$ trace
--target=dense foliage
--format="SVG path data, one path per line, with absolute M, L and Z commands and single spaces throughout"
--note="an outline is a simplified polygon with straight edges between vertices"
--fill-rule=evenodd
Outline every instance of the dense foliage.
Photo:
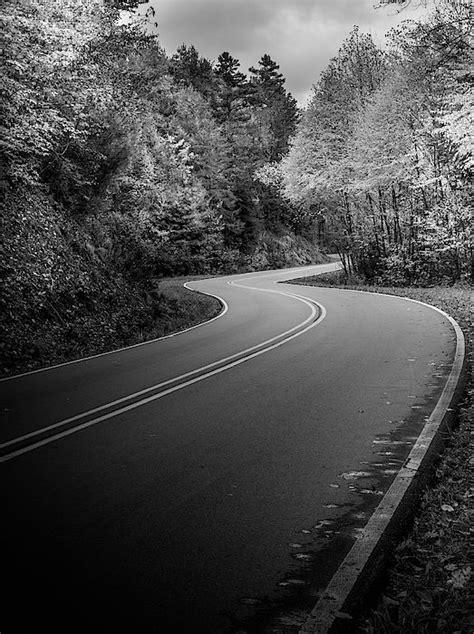
M 450 282 L 467 278 L 474 279 L 471 212 L 472 208 L 472 115 L 473 111 L 471 31 L 472 25 L 470 3 L 447 2 L 441 4 L 426 22 L 405 24 L 389 36 L 390 47 L 384 53 L 375 46 L 370 36 L 361 34 L 356 27 L 314 87 L 312 99 L 300 123 L 289 154 L 269 180 L 278 184 L 290 201 L 318 216 L 328 242 L 342 257 L 347 274 L 355 273 L 369 281 L 428 284 L 444 279 Z
M 155 292 L 159 280 L 166 276 L 228 272 L 311 262 L 320 254 L 305 237 L 311 237 L 311 223 L 299 223 L 290 205 L 275 188 L 264 186 L 253 173 L 267 161 L 282 160 L 298 118 L 296 103 L 286 89 L 277 64 L 266 54 L 247 75 L 240 71 L 239 62 L 225 51 L 214 64 L 201 57 L 194 47 L 184 45 L 169 58 L 146 26 L 146 18 L 132 12 L 140 3 L 134 0 L 93 0 L 89 2 L 33 0 L 7 0 L 0 6 L 0 25 L 4 38 L 0 69 L 3 78 L 0 137 L 2 214 L 0 220 L 0 299 L 4 368 L 38 352 L 40 324 L 66 329 L 74 322 L 116 304 L 114 297 L 128 293 L 134 305 Z M 123 317 L 117 303 L 112 323 Z M 144 320 L 153 319 L 153 309 Z
M 242 264 L 242 254 L 253 254 L 263 229 L 275 229 L 275 220 L 266 217 L 267 200 L 276 196 L 254 178 L 254 169 L 268 160 L 280 160 L 287 150 L 288 138 L 295 128 L 298 112 L 295 100 L 287 92 L 277 64 L 266 54 L 248 77 L 239 71 L 239 61 L 224 52 L 215 65 L 200 57 L 195 48 L 183 45 L 169 60 L 155 37 L 147 36 L 139 21 L 124 21 L 117 3 L 94 0 L 87 4 L 66 0 L 50 4 L 43 0 L 7 1 L 1 12 L 2 29 L 6 35 L 6 53 L 1 62 L 5 81 L 2 145 L 5 192 L 41 187 L 70 216 L 97 217 L 101 239 L 95 246 L 106 250 L 108 258 L 141 276 L 211 269 L 217 271 Z M 281 211 L 278 221 L 287 229 L 291 224 Z M 118 3 L 122 7 L 136 3 Z
M 383 52 L 355 28 L 315 85 L 309 108 L 301 115 L 276 62 L 267 53 L 245 74 L 230 52 L 223 52 L 214 63 L 202 57 L 193 46 L 183 45 L 169 57 L 136 12 L 139 0 L 56 0 L 5 0 L 0 7 L 2 96 L 0 107 L 0 192 L 3 207 L 0 219 L 0 315 L 4 368 L 38 349 L 38 324 L 66 327 L 86 313 L 92 315 L 119 293 L 147 302 L 163 277 L 241 271 L 319 261 L 319 246 L 340 252 L 346 270 L 372 281 L 419 284 L 473 277 L 472 250 L 472 91 L 470 6 L 462 0 L 443 0 L 428 22 L 406 25 L 390 35 L 390 48 Z

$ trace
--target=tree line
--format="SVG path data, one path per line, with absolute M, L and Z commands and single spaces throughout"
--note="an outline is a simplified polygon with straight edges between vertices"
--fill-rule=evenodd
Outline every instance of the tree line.
M 0 106 L 0 292 L 1 368 L 10 371 L 26 360 L 35 368 L 42 358 L 80 357 L 87 350 L 104 349 L 132 343 L 171 328 L 180 309 L 176 300 L 162 291 L 160 280 L 169 276 L 228 273 L 312 262 L 321 255 L 312 242 L 312 226 L 277 189 L 256 179 L 255 171 L 268 162 L 278 162 L 284 156 L 300 115 L 296 102 L 287 89 L 278 64 L 265 53 L 246 74 L 230 52 L 224 52 L 214 61 L 207 60 L 191 45 L 184 44 L 172 55 L 165 53 L 157 36 L 150 33 L 148 16 L 139 16 L 139 0 L 55 0 L 4 0 L 0 6 L 2 96 Z
M 260 172 L 262 180 L 279 188 L 283 195 L 296 206 L 320 220 L 326 243 L 340 254 L 346 274 L 358 276 L 369 282 L 397 284 L 431 284 L 441 281 L 474 280 L 472 217 L 472 132 L 473 128 L 472 21 L 470 2 L 456 1 L 440 3 L 430 17 L 419 23 L 408 22 L 388 34 L 388 47 L 381 51 L 370 37 L 354 28 L 313 89 L 312 97 L 282 162 L 267 165 Z
M 131 11 L 140 3 L 132 1 L 92 0 L 88 2 L 29 0 L 25 2 L 6 1 L 1 11 L 2 28 L 6 37 L 6 51 L 1 63 L 5 83 L 2 118 L 2 189 L 10 211 L 18 206 L 18 193 L 42 191 L 63 214 L 86 227 L 90 235 L 87 243 L 90 254 L 138 278 L 164 275 L 232 271 L 258 259 L 256 251 L 265 233 L 304 232 L 308 229 L 277 190 L 256 180 L 253 173 L 267 161 L 279 161 L 287 151 L 289 138 L 295 131 L 299 113 L 296 101 L 287 90 L 278 65 L 267 53 L 244 75 L 237 59 L 224 51 L 214 63 L 206 59 L 191 45 L 184 44 L 170 57 L 137 16 L 124 20 L 124 10 Z
M 136 12 L 139 0 L 56 0 L 5 0 L 0 7 L 3 46 L 0 67 L 3 79 L 0 119 L 0 192 L 2 203 L 0 218 L 0 323 L 12 355 L 21 356 L 16 340 L 37 341 L 38 324 L 50 323 L 74 339 L 71 323 L 103 310 L 102 322 L 116 330 L 143 313 L 144 332 L 153 321 L 155 312 L 168 310 L 155 290 L 164 276 L 226 273 L 317 261 L 320 247 L 340 254 L 346 273 L 376 283 L 419 284 L 473 279 L 472 202 L 472 23 L 470 5 L 463 0 L 440 1 L 430 17 L 419 23 L 407 23 L 389 34 L 387 48 L 380 49 L 355 27 L 315 84 L 308 107 L 302 112 L 287 88 L 278 64 L 266 53 L 245 73 L 230 52 L 224 52 L 214 61 L 203 58 L 193 45 L 184 44 L 169 56 Z M 119 297 L 136 297 L 128 306 Z

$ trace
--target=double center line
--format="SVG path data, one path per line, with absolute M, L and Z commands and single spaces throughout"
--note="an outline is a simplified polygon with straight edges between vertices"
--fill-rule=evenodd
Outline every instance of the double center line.
M 126 413 L 213 376 L 228 370 L 274 349 L 303 334 L 321 322 L 326 317 L 326 310 L 322 305 L 312 299 L 300 295 L 287 292 L 248 286 L 231 280 L 230 285 L 257 291 L 278 294 L 293 298 L 307 305 L 310 309 L 310 314 L 303 322 L 284 332 L 254 346 L 178 376 L 74 416 L 0 444 L 0 463 L 3 463 L 97 424 Z

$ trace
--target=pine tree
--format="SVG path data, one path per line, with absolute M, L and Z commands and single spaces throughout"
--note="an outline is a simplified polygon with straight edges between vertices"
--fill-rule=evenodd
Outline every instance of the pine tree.
M 240 71 L 240 62 L 227 52 L 223 52 L 218 58 L 214 71 L 219 83 L 219 88 L 215 108 L 216 116 L 219 122 L 243 120 L 248 120 L 250 116 L 248 111 L 249 103 L 249 83 L 245 74 Z
M 200 55 L 195 47 L 182 44 L 171 58 L 169 64 L 169 70 L 177 83 L 186 86 L 191 86 L 207 99 L 210 100 L 214 98 L 217 87 L 212 63 L 208 60 Z
M 267 130 L 267 147 L 263 148 L 266 160 L 271 162 L 280 160 L 288 150 L 288 140 L 295 132 L 299 114 L 296 100 L 284 88 L 285 80 L 283 76 L 279 71 L 279 66 L 268 54 L 264 54 L 259 62 L 259 68 L 252 67 L 249 69 L 253 76 L 251 82 L 254 89 L 252 97 L 252 102 L 258 110 L 258 115 L 262 128 Z

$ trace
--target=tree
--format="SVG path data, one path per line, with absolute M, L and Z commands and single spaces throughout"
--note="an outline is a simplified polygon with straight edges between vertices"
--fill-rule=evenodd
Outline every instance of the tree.
M 223 52 L 218 58 L 214 71 L 219 83 L 219 90 L 215 106 L 215 112 L 218 121 L 222 123 L 228 121 L 249 120 L 249 115 L 248 109 L 249 105 L 249 84 L 245 75 L 239 70 L 240 66 L 240 62 L 227 52 Z
M 2 134 L 1 147 L 7 178 L 12 182 L 26 181 L 37 182 L 44 160 L 57 150 L 62 151 L 68 139 L 83 133 L 84 121 L 78 119 L 86 106 L 89 90 L 87 74 L 82 71 L 79 60 L 99 35 L 100 28 L 108 29 L 110 15 L 101 13 L 102 1 L 95 0 L 85 5 L 63 0 L 53 6 L 43 0 L 33 0 L 27 3 L 8 1 L 2 6 L 0 16 L 2 31 L 5 37 L 4 54 L 0 63 L 4 84 L 4 97 L 2 101 Z M 70 91 L 73 98 L 68 105 L 62 98 Z
M 281 161 L 284 178 L 284 192 L 291 202 L 315 213 L 315 222 L 325 225 L 334 238 L 332 248 L 338 249 L 349 266 L 353 266 L 351 247 L 358 239 L 354 232 L 354 214 L 356 210 L 349 194 L 347 186 L 350 176 L 350 167 L 347 159 L 352 136 L 358 115 L 380 83 L 384 74 L 384 56 L 375 46 L 369 35 L 360 34 L 356 26 L 343 44 L 336 58 L 331 61 L 314 88 L 312 99 L 297 128 L 297 132 L 290 145 L 289 155 Z
M 292 143 L 289 155 L 282 163 L 285 191 L 291 200 L 325 214 L 327 229 L 333 236 L 333 245 L 340 253 L 348 273 L 355 272 L 370 280 L 376 279 L 391 283 L 430 282 L 444 276 L 455 280 L 468 273 L 472 253 L 469 217 L 469 179 L 472 163 L 472 146 L 463 126 L 468 120 L 472 93 L 469 88 L 467 33 L 465 18 L 449 6 L 443 11 L 438 9 L 427 22 L 403 26 L 391 34 L 391 47 L 385 55 L 375 49 L 370 39 L 354 30 L 322 75 Z
M 182 44 L 171 58 L 169 64 L 169 71 L 177 83 L 186 86 L 191 86 L 208 100 L 214 99 L 217 88 L 215 76 L 212 63 L 207 59 L 202 57 L 194 46 L 189 46 Z
M 268 54 L 264 54 L 259 62 L 259 68 L 252 67 L 249 69 L 253 76 L 251 80 L 254 91 L 252 101 L 258 110 L 258 115 L 261 127 L 267 130 L 267 146 L 263 150 L 266 160 L 270 162 L 281 160 L 288 150 L 288 140 L 295 132 L 299 114 L 296 100 L 284 88 L 285 80 L 283 76 L 279 71 L 279 67 Z
M 106 148 L 111 129 L 120 137 L 127 128 L 125 118 L 133 119 L 138 107 L 137 94 L 144 76 L 135 70 L 144 51 L 154 40 L 142 34 L 137 26 L 118 25 L 119 11 L 114 2 L 105 4 L 100 0 L 79 4 L 70 0 L 49 3 L 44 0 L 33 0 L 29 3 L 7 2 L 7 10 L 0 14 L 5 34 L 6 54 L 2 61 L 5 79 L 5 98 L 2 103 L 3 132 L 1 145 L 6 178 L 12 184 L 46 185 L 57 200 L 68 205 L 70 209 L 83 211 L 97 193 L 105 188 L 112 170 L 119 165 L 116 140 Z M 155 46 L 155 56 L 164 56 L 159 48 Z

